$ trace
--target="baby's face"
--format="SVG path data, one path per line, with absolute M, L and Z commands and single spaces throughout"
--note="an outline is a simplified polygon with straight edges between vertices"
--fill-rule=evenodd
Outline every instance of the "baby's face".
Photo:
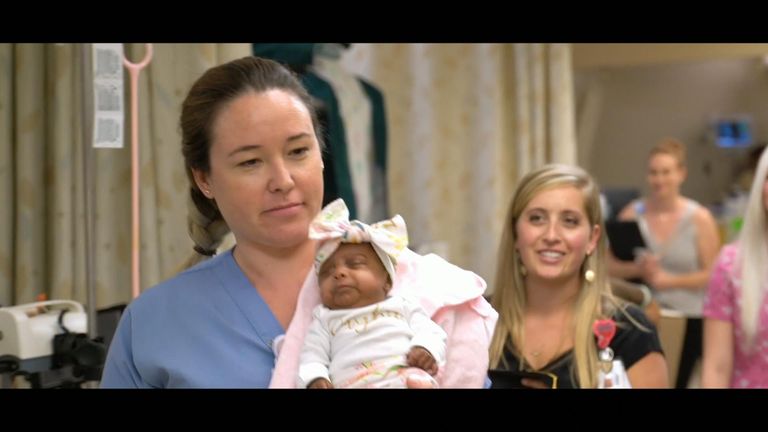
M 346 309 L 367 306 L 384 300 L 391 286 L 385 269 L 370 243 L 352 244 L 342 243 L 336 251 L 322 264 L 318 276 L 323 304 L 330 309 Z

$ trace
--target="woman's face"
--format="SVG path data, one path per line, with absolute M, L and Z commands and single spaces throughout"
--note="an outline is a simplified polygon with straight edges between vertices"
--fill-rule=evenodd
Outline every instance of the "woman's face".
M 297 96 L 283 90 L 273 89 L 261 93 L 247 92 L 222 107 L 213 121 L 210 154 L 210 173 L 195 171 L 195 178 L 202 192 L 214 200 L 239 243 L 249 242 L 261 247 L 282 248 L 295 246 L 308 239 L 308 225 L 321 208 L 323 192 L 322 159 L 309 112 Z
M 685 168 L 681 166 L 677 158 L 667 153 L 656 153 L 651 156 L 648 162 L 647 181 L 650 187 L 650 194 L 656 197 L 663 198 L 670 198 L 679 195 L 681 186 L 686 176 L 686 172 Z
M 561 186 L 539 192 L 528 204 L 522 212 L 516 223 L 516 231 L 517 237 L 516 246 L 518 253 L 527 272 L 526 280 L 530 282 L 564 282 L 581 277 L 580 268 L 588 253 L 592 253 L 596 247 L 600 232 L 599 226 L 590 223 L 585 211 L 584 198 L 582 191 L 573 186 Z

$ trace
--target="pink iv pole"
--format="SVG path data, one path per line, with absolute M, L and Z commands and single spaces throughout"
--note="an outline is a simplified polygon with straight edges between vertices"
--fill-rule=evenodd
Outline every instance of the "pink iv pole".
M 139 270 L 140 254 L 140 224 L 139 201 L 139 159 L 138 126 L 138 81 L 140 71 L 148 65 L 151 60 L 153 52 L 152 44 L 145 44 L 146 50 L 144 59 L 138 63 L 132 63 L 123 54 L 123 64 L 128 69 L 130 77 L 131 97 L 131 196 L 132 222 L 132 240 L 131 245 L 132 253 L 131 257 L 132 263 L 131 270 L 132 294 L 134 299 L 140 294 L 140 274 Z

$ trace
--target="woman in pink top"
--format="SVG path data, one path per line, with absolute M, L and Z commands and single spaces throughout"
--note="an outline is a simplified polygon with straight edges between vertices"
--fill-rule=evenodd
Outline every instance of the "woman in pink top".
M 704 304 L 704 346 L 702 386 L 712 388 L 732 387 L 737 388 L 768 388 L 768 302 L 765 295 L 768 278 L 768 237 L 766 217 L 768 210 L 768 152 L 763 151 L 752 185 L 743 226 L 737 241 L 724 247 L 715 263 Z

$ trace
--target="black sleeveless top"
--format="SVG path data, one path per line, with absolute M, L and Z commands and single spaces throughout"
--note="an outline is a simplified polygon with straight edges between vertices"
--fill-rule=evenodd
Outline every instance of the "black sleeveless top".
M 614 319 L 617 324 L 616 334 L 610 344 L 613 351 L 615 359 L 621 359 L 627 371 L 635 363 L 651 352 L 658 352 L 663 354 L 656 329 L 639 308 L 633 305 L 627 305 L 625 310 L 627 314 L 650 331 L 640 329 L 620 311 L 615 312 Z M 541 373 L 545 375 L 555 375 L 557 379 L 557 388 L 576 388 L 572 379 L 571 370 L 573 359 L 573 350 L 569 350 L 556 358 L 539 370 L 533 370 L 527 365 L 522 371 L 526 372 Z M 506 348 L 503 354 L 508 366 L 503 370 L 514 371 L 520 371 L 517 354 Z M 492 382 L 491 388 L 504 388 L 509 386 L 499 380 L 493 381 L 494 373 L 490 373 Z

